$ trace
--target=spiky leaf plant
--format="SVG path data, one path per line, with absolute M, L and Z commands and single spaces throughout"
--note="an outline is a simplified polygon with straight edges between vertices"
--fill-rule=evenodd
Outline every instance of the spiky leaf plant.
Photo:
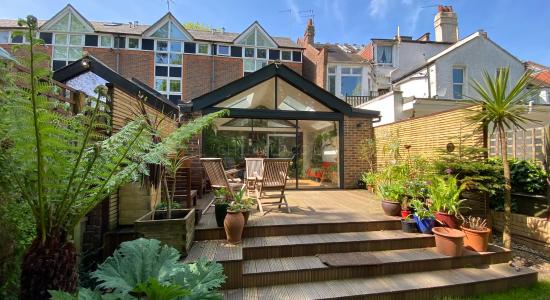
M 527 122 L 532 122 L 534 121 L 525 116 L 526 106 L 531 99 L 537 92 L 537 88 L 529 88 L 531 80 L 530 72 L 526 72 L 515 82 L 510 82 L 509 73 L 509 68 L 503 68 L 494 79 L 486 70 L 483 74 L 483 83 L 474 80 L 471 85 L 476 94 L 475 96 L 469 97 L 473 104 L 478 105 L 482 109 L 474 111 L 471 117 L 472 121 L 479 125 L 481 129 L 490 129 L 493 133 L 498 131 L 498 140 L 500 147 L 503 164 L 504 186 L 504 214 L 503 243 L 506 248 L 511 249 L 511 208 L 512 204 L 511 199 L 511 174 L 507 154 L 507 143 L 506 130 L 515 127 L 522 129 Z

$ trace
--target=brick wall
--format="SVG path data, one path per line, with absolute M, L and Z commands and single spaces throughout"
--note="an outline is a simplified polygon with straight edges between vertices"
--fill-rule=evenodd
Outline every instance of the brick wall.
M 372 125 L 372 119 L 359 118 L 345 117 L 343 126 L 344 128 L 344 175 L 344 188 L 355 188 L 357 182 L 360 178 L 362 173 L 366 170 L 368 166 L 367 162 L 359 158 L 359 141 L 369 138 L 373 138 L 374 132 Z
M 453 143 L 457 152 L 461 142 L 463 146 L 483 146 L 483 132 L 476 130 L 477 126 L 468 119 L 471 114 L 470 110 L 462 108 L 460 109 L 455 109 L 435 114 L 379 126 L 374 129 L 377 151 L 377 164 L 378 168 L 382 167 L 387 164 L 393 159 L 390 154 L 385 151 L 387 143 L 398 140 L 401 147 L 401 156 L 406 155 L 405 145 L 411 145 L 409 151 L 411 156 L 419 155 L 427 158 L 431 158 L 441 155 L 441 150 L 445 150 L 448 143 Z
M 303 54 L 303 61 L 302 65 L 303 73 L 302 73 L 305 78 L 313 82 L 319 86 L 325 89 L 326 79 L 326 75 L 327 57 L 325 49 L 318 49 L 309 44 L 305 43 L 303 40 L 299 39 L 298 42 L 299 45 L 305 48 Z
M 186 101 L 190 100 L 235 80 L 243 76 L 243 66 L 242 59 L 237 58 L 195 55 L 183 55 L 183 62 L 182 87 L 182 99 Z M 211 76 L 214 72 L 214 77 Z
M 25 56 L 25 53 L 21 50 L 14 52 L 13 49 L 14 44 L 0 44 L 0 47 L 7 51 L 11 54 L 16 58 Z M 34 48 L 40 50 L 38 51 L 43 51 L 49 56 L 51 56 L 52 52 L 52 47 L 48 46 L 41 46 L 37 48 Z M 48 66 L 46 67 L 50 67 L 50 62 L 48 62 Z
M 86 51 L 114 70 L 121 74 L 123 76 L 129 79 L 134 77 L 152 87 L 154 83 L 154 53 L 151 51 L 145 51 L 121 49 L 85 47 L 83 51 Z M 117 52 L 119 53 L 118 64 L 118 69 L 117 66 Z

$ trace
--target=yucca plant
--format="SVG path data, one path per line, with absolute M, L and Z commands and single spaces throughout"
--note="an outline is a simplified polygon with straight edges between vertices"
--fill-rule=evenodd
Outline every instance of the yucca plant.
M 428 195 L 431 200 L 431 204 L 430 207 L 433 212 L 444 212 L 453 215 L 458 216 L 465 200 L 460 198 L 461 193 L 465 189 L 465 185 L 459 185 L 455 176 L 447 176 L 437 175 L 439 176 L 434 176 L 431 182 L 427 187 L 428 191 Z
M 529 88 L 531 77 L 529 72 L 525 72 L 516 82 L 510 82 L 509 75 L 510 73 L 509 68 L 503 68 L 494 79 L 487 71 L 483 71 L 483 84 L 475 80 L 470 84 L 477 95 L 470 98 L 472 103 L 478 105 L 481 109 L 474 112 L 471 118 L 481 129 L 490 129 L 493 133 L 498 132 L 498 141 L 501 150 L 500 154 L 503 162 L 504 188 L 504 212 L 503 243 L 506 248 L 511 249 L 511 208 L 512 204 L 511 199 L 511 175 L 507 152 L 507 141 L 506 130 L 516 127 L 522 129 L 524 124 L 532 120 L 525 116 L 527 103 L 537 92 L 537 88 Z

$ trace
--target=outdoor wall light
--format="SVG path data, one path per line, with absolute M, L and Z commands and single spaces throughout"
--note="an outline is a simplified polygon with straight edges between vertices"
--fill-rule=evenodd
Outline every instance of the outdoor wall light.
M 82 59 L 81 63 L 83 67 L 88 68 L 89 66 L 89 59 L 85 58 L 83 59 Z

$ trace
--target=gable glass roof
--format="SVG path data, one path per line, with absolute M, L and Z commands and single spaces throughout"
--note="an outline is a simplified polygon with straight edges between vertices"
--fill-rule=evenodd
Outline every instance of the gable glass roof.
M 187 41 L 188 39 L 187 35 L 181 31 L 181 30 L 178 25 L 177 25 L 172 21 L 170 20 L 158 28 L 151 36 L 153 37 L 169 39 L 178 40 L 182 40 Z
M 247 35 L 243 37 L 240 43 L 244 45 L 250 46 L 265 47 L 277 47 L 257 26 L 253 26 Z
M 79 17 L 72 13 L 68 12 L 61 17 L 58 21 L 49 26 L 49 30 L 64 32 L 90 32 L 87 26 L 81 21 Z
M 317 101 L 308 95 L 297 89 L 282 79 L 274 77 L 236 95 L 214 106 L 220 108 L 249 109 L 271 109 L 288 111 L 321 112 L 332 112 L 332 110 Z

